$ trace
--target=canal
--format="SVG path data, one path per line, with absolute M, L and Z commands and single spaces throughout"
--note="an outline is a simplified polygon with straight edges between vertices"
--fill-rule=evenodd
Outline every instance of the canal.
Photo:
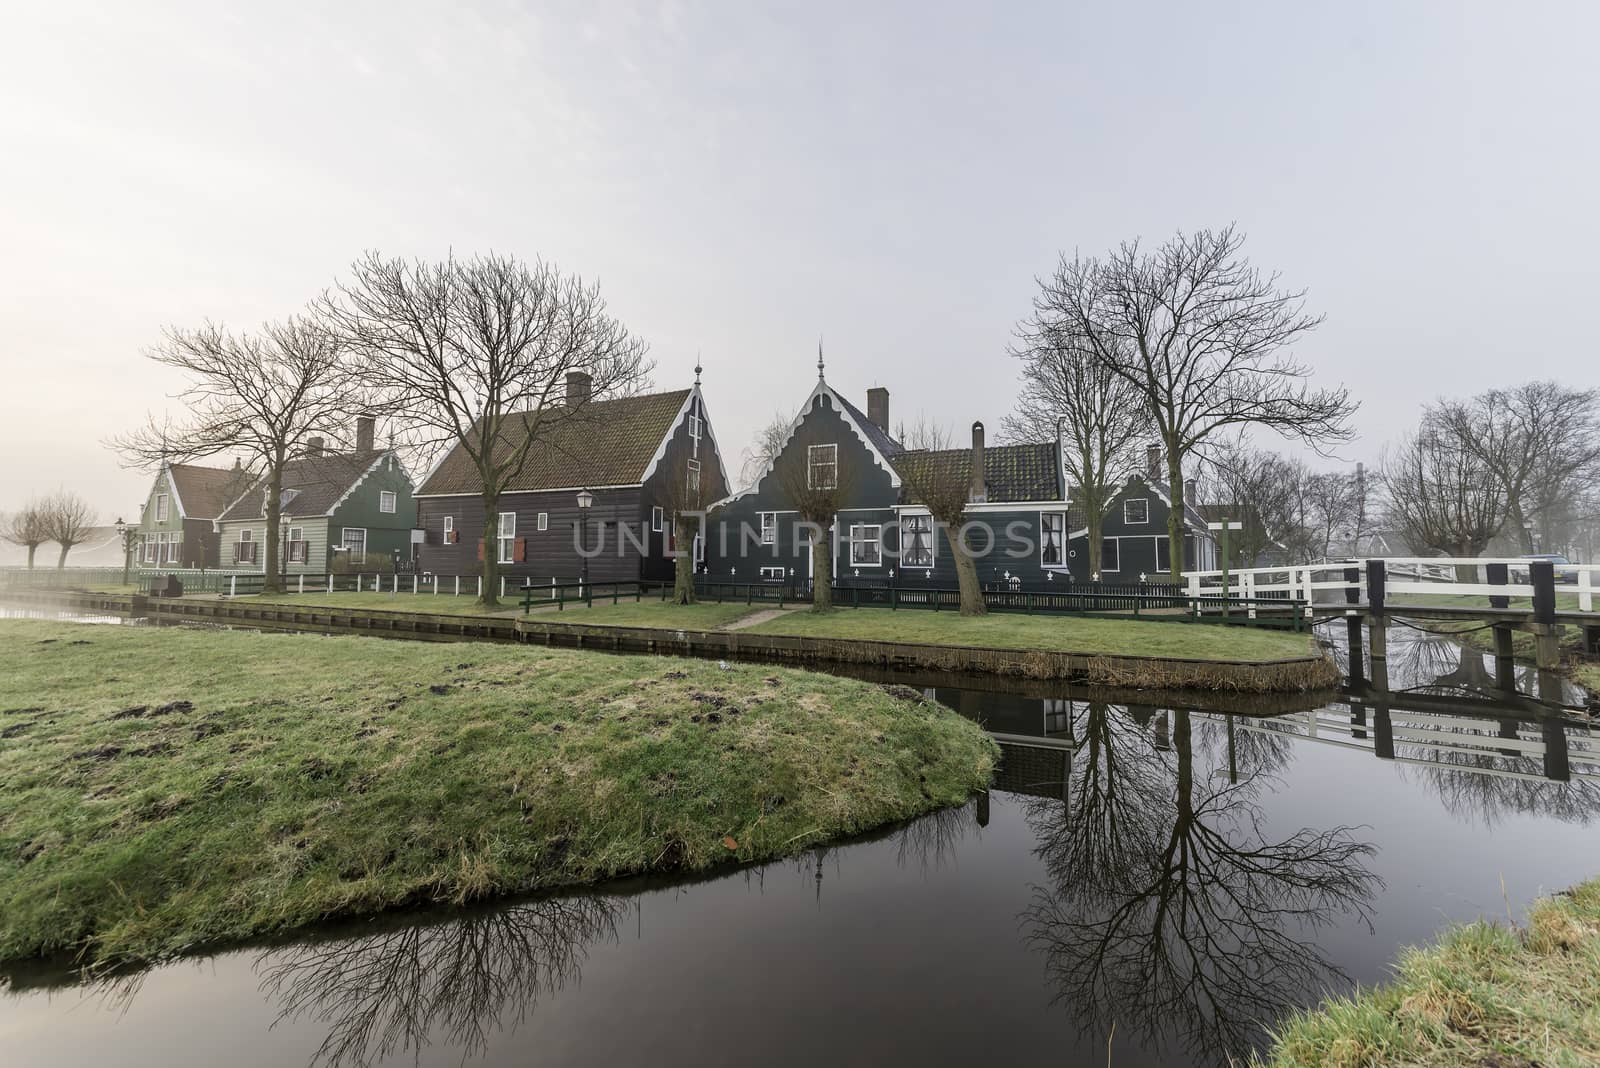
M 17 970 L 0 981 L 0 1044 L 7 1065 L 253 1065 L 886 1064 L 1216 1065 L 1265 1041 L 1267 1027 L 1287 1010 L 1382 978 L 1398 950 L 1459 919 L 1519 917 L 1536 896 L 1600 873 L 1600 740 L 1588 726 L 1550 719 L 1551 708 L 1578 696 L 1527 672 L 1515 694 L 1496 689 L 1485 658 L 1445 640 L 1415 632 L 1390 643 L 1391 693 L 1348 690 L 1334 700 L 1141 702 L 1137 694 L 898 677 L 990 727 L 1006 756 L 993 790 L 964 807 L 777 863 L 692 882 L 626 881 L 586 894 L 518 900 L 486 908 L 398 915 L 88 982 L 61 967 Z

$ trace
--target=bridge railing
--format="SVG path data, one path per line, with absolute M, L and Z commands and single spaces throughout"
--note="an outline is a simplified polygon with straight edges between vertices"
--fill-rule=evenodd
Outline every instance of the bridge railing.
M 1538 595 L 1530 567 L 1537 561 L 1502 557 L 1390 557 L 1380 558 L 1384 565 L 1386 598 L 1403 601 L 1406 596 L 1437 597 L 1452 596 L 1504 598 L 1506 604 L 1531 605 Z M 1301 605 L 1334 606 L 1341 602 L 1368 603 L 1368 558 L 1320 564 L 1231 570 L 1227 574 L 1227 597 L 1247 601 L 1279 598 Z M 1558 564 L 1553 566 L 1556 594 L 1575 595 L 1577 611 L 1595 612 L 1596 593 L 1600 591 L 1600 564 Z M 1185 578 L 1189 597 L 1223 597 L 1223 571 L 1217 570 L 1186 573 Z

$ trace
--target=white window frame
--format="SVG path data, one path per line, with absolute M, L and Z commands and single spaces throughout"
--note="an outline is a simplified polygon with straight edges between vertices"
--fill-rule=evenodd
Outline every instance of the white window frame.
M 444 516 L 442 522 L 442 544 L 453 544 L 454 526 L 453 516 Z
M 549 522 L 549 517 L 548 512 L 537 512 L 536 527 L 537 531 L 543 532 L 548 530 Z
M 665 531 L 665 511 L 663 506 L 653 506 L 651 512 L 651 527 L 654 532 L 661 533 Z
M 758 512 L 758 518 L 760 533 L 760 545 L 777 545 L 777 519 L 778 513 L 774 511 Z
M 785 568 L 781 566 L 761 566 L 759 570 L 760 577 L 765 580 L 772 579 L 776 579 L 781 580 L 787 577 L 787 572 Z
M 296 547 L 304 541 L 304 527 L 290 526 L 288 530 L 288 536 L 286 550 L 286 562 L 293 563 L 308 563 L 308 550 L 297 558 L 296 553 Z
M 699 461 L 691 458 L 686 461 L 687 465 L 686 478 L 688 491 L 692 493 L 699 493 L 701 486 L 701 469 Z
M 1039 550 L 1041 567 L 1056 569 L 1068 567 L 1067 544 L 1068 540 L 1067 515 L 1062 511 L 1041 511 L 1039 515 Z M 1048 546 L 1048 524 L 1058 524 L 1056 547 L 1059 559 L 1052 563 L 1046 559 L 1046 550 Z
M 171 532 L 168 538 L 168 563 L 180 564 L 182 559 L 183 535 L 182 531 Z
M 345 548 L 347 553 L 352 552 L 350 540 L 351 532 L 360 532 L 361 555 L 363 559 L 366 554 L 368 545 L 367 534 L 367 528 L 360 528 L 342 527 L 341 532 L 341 543 Z
M 1124 500 L 1123 509 L 1123 520 L 1125 525 L 1147 525 L 1150 521 L 1149 498 L 1133 498 Z M 1144 507 L 1143 517 L 1138 519 L 1131 518 L 1129 511 L 1130 506 L 1140 504 Z
M 807 451 L 807 488 L 813 490 L 831 490 L 838 488 L 838 460 L 836 443 L 809 445 Z M 825 451 L 830 459 L 819 463 L 830 472 L 828 485 L 819 485 L 817 475 L 819 467 L 818 455 Z
M 689 430 L 693 445 L 693 455 L 698 458 L 700 442 L 702 435 L 702 422 L 700 417 L 696 414 L 691 413 L 689 416 Z
M 516 512 L 500 512 L 497 516 L 496 561 L 502 564 L 514 563 L 516 531 Z
M 883 563 L 882 524 L 856 523 L 850 526 L 850 564 L 851 568 L 862 567 L 881 567 Z M 875 558 L 871 560 L 858 559 L 858 549 L 864 546 L 870 546 L 874 553 Z M 873 531 L 869 536 L 866 531 Z
M 1102 562 L 1101 571 L 1103 573 L 1107 572 L 1116 573 L 1120 572 L 1120 541 L 1123 539 L 1119 537 L 1102 537 L 1102 551 L 1101 558 Z M 1117 547 L 1114 549 L 1117 559 L 1117 566 L 1113 567 L 1109 567 L 1105 565 L 1105 546 L 1108 544 L 1113 544 Z
M 160 493 L 156 495 L 155 509 L 156 513 L 156 522 L 166 522 L 169 517 L 169 495 L 165 493 Z
M 389 514 L 394 514 L 397 510 L 397 492 L 389 490 L 381 490 L 379 496 L 379 509 L 380 513 Z
M 899 537 L 900 552 L 900 560 L 903 567 L 930 568 L 935 567 L 937 556 L 937 542 L 936 529 L 930 511 L 901 513 Z M 927 521 L 928 553 L 926 562 L 921 562 L 911 559 L 908 548 L 908 520 Z
M 1172 564 L 1170 542 L 1166 535 L 1156 535 L 1154 539 L 1154 566 L 1155 573 L 1172 573 Z M 1168 565 L 1164 570 L 1160 565 L 1160 557 L 1163 542 L 1167 542 L 1168 554 Z
M 238 553 L 240 563 L 258 563 L 259 551 L 255 547 L 260 544 L 255 541 L 253 529 L 245 528 L 239 531 L 238 545 L 241 547 Z M 252 546 L 248 557 L 244 552 L 242 547 L 248 545 Z

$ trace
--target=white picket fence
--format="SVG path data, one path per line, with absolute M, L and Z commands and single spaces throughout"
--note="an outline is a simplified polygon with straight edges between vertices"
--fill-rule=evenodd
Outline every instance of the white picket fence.
M 1449 595 L 1506 597 L 1514 607 L 1530 606 L 1535 591 L 1529 580 L 1529 560 L 1517 558 L 1384 558 L 1386 600 L 1390 603 L 1404 603 L 1407 595 L 1438 596 Z M 1345 601 L 1347 588 L 1358 587 L 1358 601 L 1367 601 L 1367 559 L 1312 565 L 1234 570 L 1229 572 L 1226 596 L 1248 600 L 1280 597 L 1297 605 L 1334 606 Z M 1594 612 L 1595 591 L 1600 588 L 1600 565 L 1556 565 L 1557 593 L 1576 592 L 1579 611 Z M 1225 595 L 1221 569 L 1186 573 L 1188 596 L 1219 598 Z M 1507 564 L 1508 584 L 1488 583 L 1486 565 Z M 1478 581 L 1461 581 L 1457 570 L 1471 567 Z M 1353 584 L 1346 575 L 1348 568 L 1358 573 Z

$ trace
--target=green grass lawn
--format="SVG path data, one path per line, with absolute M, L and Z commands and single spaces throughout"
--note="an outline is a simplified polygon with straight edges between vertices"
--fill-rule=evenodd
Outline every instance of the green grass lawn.
M 484 644 L 430 644 L 310 635 L 0 620 L 0 960 L 64 951 L 104 960 L 149 959 L 205 945 L 413 903 L 451 902 L 648 871 L 694 871 L 730 861 L 763 860 L 961 801 L 988 783 L 997 748 L 973 723 L 913 693 L 794 670 Z
M 901 642 L 1198 659 L 1214 661 L 1252 661 L 1311 656 L 1317 652 L 1312 638 L 1306 634 L 1211 624 L 999 614 L 965 618 L 950 612 L 839 608 L 821 615 L 802 610 L 750 627 L 751 632 Z
M 1435 946 L 1407 951 L 1399 963 L 1395 981 L 1349 998 L 1333 999 L 1319 1009 L 1294 1018 L 1278 1030 L 1273 1051 L 1253 1063 L 1260 1068 L 1359 1068 L 1400 1065 L 1416 1068 L 1456 1068 L 1460 1066 L 1575 1066 L 1600 1064 L 1600 879 L 1534 906 L 1523 928 L 1514 929 L 1482 922 L 1451 929 Z

